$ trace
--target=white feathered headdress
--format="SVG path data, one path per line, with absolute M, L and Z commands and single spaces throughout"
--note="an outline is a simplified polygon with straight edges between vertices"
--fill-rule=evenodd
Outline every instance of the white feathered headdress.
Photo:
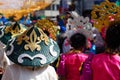
M 81 32 L 85 35 L 86 35 L 87 38 L 92 39 L 93 38 L 92 27 L 93 29 L 92 24 L 91 22 L 90 24 L 90 20 L 89 17 L 85 17 L 85 19 L 83 16 L 79 16 L 78 13 L 74 12 L 70 12 L 71 15 L 73 19 L 71 19 L 72 24 L 70 24 L 70 22 L 67 24 L 70 25 L 72 25 L 71 30 L 68 30 L 67 33 L 69 39 L 70 37 L 71 36 L 75 33 L 73 32 L 77 33 L 75 32 L 80 32 L 81 34 Z

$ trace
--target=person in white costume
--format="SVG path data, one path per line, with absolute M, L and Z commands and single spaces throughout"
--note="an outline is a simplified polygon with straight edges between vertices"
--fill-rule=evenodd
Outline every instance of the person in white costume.
M 38 68 L 34 70 L 33 70 L 30 68 L 28 68 L 14 64 L 12 65 L 10 65 L 6 70 L 5 74 L 3 76 L 2 80 L 58 80 L 58 77 L 56 73 L 54 68 L 53 67 L 48 65 L 48 66 Z
M 20 35 L 15 38 L 14 38 L 9 41 L 5 51 L 8 57 L 14 64 L 8 66 L 3 75 L 2 80 L 58 80 L 58 77 L 56 72 L 53 66 L 48 65 L 55 61 L 58 57 L 60 52 L 59 48 L 56 42 L 47 36 L 40 28 L 36 27 L 30 27 L 30 28 L 26 30 L 23 34 Z

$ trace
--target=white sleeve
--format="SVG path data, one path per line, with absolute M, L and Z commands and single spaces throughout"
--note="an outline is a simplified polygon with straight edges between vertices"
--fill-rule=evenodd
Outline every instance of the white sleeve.
M 3 49 L 0 49 L 0 67 L 3 68 L 3 65 L 4 53 Z
M 12 76 L 12 71 L 10 67 L 8 66 L 5 71 L 3 75 L 1 80 L 14 80 Z
M 48 71 L 49 75 L 49 80 L 58 80 L 58 77 L 56 72 L 54 68 L 55 67 L 49 66 L 48 70 L 49 68 L 49 73 Z
M 10 65 L 10 61 L 7 56 L 5 52 L 4 52 L 3 65 L 4 69 L 5 68 L 9 65 Z
M 5 51 L 4 53 L 4 48 L 1 48 L 0 46 L 0 67 L 5 69 L 10 63 L 8 58 L 7 57 Z

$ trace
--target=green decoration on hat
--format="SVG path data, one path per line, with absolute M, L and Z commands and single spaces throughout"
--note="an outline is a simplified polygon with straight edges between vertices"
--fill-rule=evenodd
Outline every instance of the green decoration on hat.
M 14 37 L 22 33 L 26 30 L 26 27 L 24 25 L 20 24 L 17 22 L 16 23 L 9 25 L 11 24 L 4 26 L 0 26 L 0 41 L 4 44 L 6 45 L 8 41 L 9 40 Z
M 5 51 L 6 51 L 6 53 L 8 57 L 11 61 L 15 63 L 23 66 L 38 67 L 40 66 L 41 67 L 45 65 L 47 65 L 53 62 L 58 58 L 60 51 L 58 46 L 56 42 L 47 36 L 40 28 L 36 27 L 32 27 L 28 29 L 25 32 L 18 36 L 14 38 L 9 41 Z

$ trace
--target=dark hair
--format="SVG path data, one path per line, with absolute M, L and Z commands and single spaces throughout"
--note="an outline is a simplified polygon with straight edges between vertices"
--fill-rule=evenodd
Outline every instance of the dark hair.
M 111 51 L 113 52 L 116 51 L 120 51 L 120 22 L 116 21 L 115 21 L 111 23 L 106 32 L 106 38 L 105 39 L 107 48 Z
M 70 39 L 70 43 L 73 48 L 76 49 L 84 48 L 86 45 L 86 38 L 83 34 L 79 33 L 75 33 L 77 34 L 72 35 Z

